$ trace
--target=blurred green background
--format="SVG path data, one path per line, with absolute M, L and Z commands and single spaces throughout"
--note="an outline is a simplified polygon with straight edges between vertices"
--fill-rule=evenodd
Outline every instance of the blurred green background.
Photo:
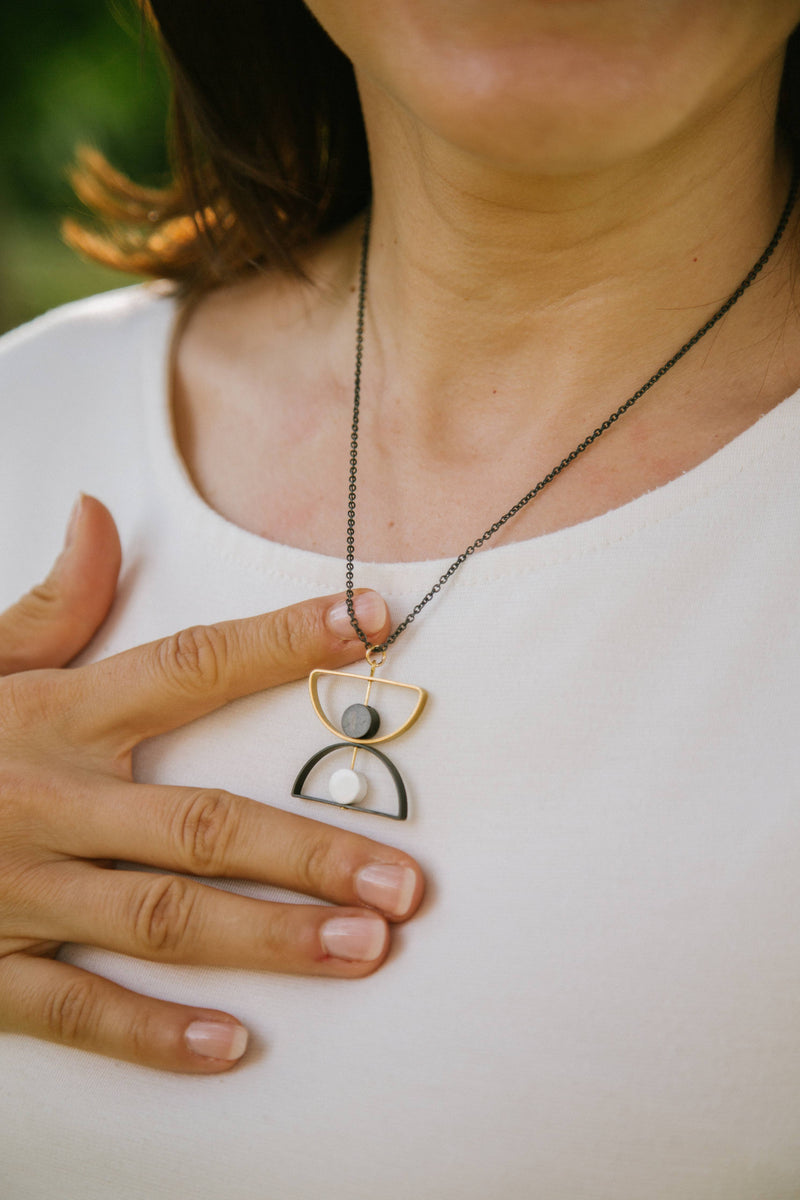
M 142 35 L 142 20 L 132 0 L 0 0 L 0 311 L 0 331 L 6 330 L 62 302 L 134 281 L 130 277 L 84 261 L 62 243 L 58 227 L 64 214 L 81 215 L 82 207 L 71 192 L 66 176 L 77 143 L 96 145 L 117 166 L 141 182 L 158 185 L 166 180 L 165 131 L 167 103 L 164 73 L 150 40 Z

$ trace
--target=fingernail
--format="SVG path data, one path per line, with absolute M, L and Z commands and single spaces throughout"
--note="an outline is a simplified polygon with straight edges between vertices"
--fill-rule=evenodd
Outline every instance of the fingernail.
M 244 1053 L 248 1043 L 248 1031 L 242 1026 L 236 1023 L 208 1021 L 195 1021 L 185 1030 L 185 1041 L 190 1050 L 199 1056 L 234 1061 L 240 1059 Z
M 83 505 L 85 498 L 85 494 L 81 492 L 76 499 L 71 510 L 66 531 L 63 550 L 68 551 L 73 542 L 75 537 L 82 513 Z
M 388 612 L 385 602 L 378 593 L 368 590 L 353 596 L 353 605 L 357 620 L 365 634 L 376 634 L 382 630 L 387 620 Z M 352 625 L 345 601 L 339 601 L 329 609 L 326 620 L 331 631 L 341 638 L 356 639 L 357 635 Z
M 346 917 L 330 919 L 323 924 L 320 931 L 321 942 L 326 952 L 333 957 L 354 961 L 371 961 L 377 959 L 384 952 L 387 936 L 387 929 L 382 921 L 366 917 Z
M 362 900 L 394 916 L 402 916 L 408 913 L 416 887 L 417 879 L 415 872 L 411 868 L 387 864 L 372 864 L 363 868 L 356 874 L 355 881 L 356 892 Z

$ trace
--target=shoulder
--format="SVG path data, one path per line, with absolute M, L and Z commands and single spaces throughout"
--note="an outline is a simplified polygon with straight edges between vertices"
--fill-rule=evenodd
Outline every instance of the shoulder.
M 94 432 L 141 419 L 142 399 L 165 372 L 176 302 L 162 289 L 141 285 L 80 300 L 55 309 L 0 338 L 0 426 L 7 446 L 38 443 L 43 436 L 68 438 L 71 444 L 83 436 L 95 438 Z
M 122 532 L 133 519 L 137 496 L 152 473 L 149 452 L 149 414 L 163 401 L 175 300 L 149 285 L 123 289 L 59 307 L 0 338 L 0 544 L 3 548 L 0 590 L 7 597 L 25 588 L 57 550 L 66 513 L 79 490 L 101 497 L 112 510 Z
M 7 378 L 9 372 L 39 370 L 51 377 L 60 363 L 92 367 L 93 354 L 104 358 L 146 348 L 148 337 L 157 340 L 159 330 L 169 323 L 175 306 L 174 299 L 163 285 L 137 285 L 97 295 L 61 306 L 0 337 L 0 374 Z

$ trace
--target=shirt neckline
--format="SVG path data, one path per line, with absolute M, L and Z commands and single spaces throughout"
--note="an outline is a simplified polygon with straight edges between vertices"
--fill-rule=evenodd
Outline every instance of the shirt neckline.
M 531 538 L 485 549 L 474 555 L 447 587 L 454 590 L 468 579 L 472 585 L 496 581 L 503 576 L 544 568 L 609 547 L 685 510 L 726 485 L 765 456 L 797 422 L 800 400 L 797 390 L 700 463 L 666 483 L 586 521 Z M 240 568 L 274 572 L 308 586 L 342 591 L 344 580 L 344 557 L 331 556 L 266 539 L 235 524 L 214 510 L 197 491 L 177 446 L 171 399 L 172 352 L 180 309 L 175 296 L 157 295 L 149 309 L 148 335 L 143 340 L 142 384 L 154 464 L 168 503 L 181 509 L 181 518 L 207 545 L 209 553 L 237 563 Z M 432 584 L 453 560 L 454 556 L 410 562 L 371 562 L 355 561 L 356 586 L 373 586 L 389 595 L 426 582 Z

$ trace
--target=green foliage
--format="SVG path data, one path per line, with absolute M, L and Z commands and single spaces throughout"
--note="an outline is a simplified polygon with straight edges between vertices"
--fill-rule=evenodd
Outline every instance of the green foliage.
M 64 300 L 130 281 L 116 273 L 86 264 L 62 245 L 57 228 L 66 212 L 79 213 L 80 208 L 65 177 L 77 143 L 86 142 L 99 148 L 118 166 L 141 182 L 159 183 L 166 177 L 165 132 L 167 102 L 164 72 L 133 0 L 89 0 L 10 0 L 0 5 L 0 218 L 0 327 L 8 327 Z

